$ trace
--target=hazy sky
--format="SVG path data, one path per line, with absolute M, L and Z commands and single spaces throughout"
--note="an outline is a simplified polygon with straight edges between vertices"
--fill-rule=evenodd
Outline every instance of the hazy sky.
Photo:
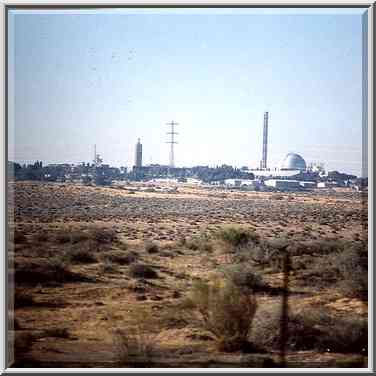
M 362 9 L 294 10 L 259 9 L 123 10 L 65 11 L 11 11 L 9 19 L 9 159 L 24 162 L 38 159 L 48 163 L 65 162 L 75 163 L 92 161 L 94 143 L 106 163 L 117 166 L 132 166 L 134 162 L 134 148 L 139 136 L 143 145 L 145 163 L 169 163 L 169 150 L 166 121 L 176 120 L 179 124 L 175 157 L 177 166 L 230 164 L 240 166 L 257 167 L 261 158 L 263 111 L 269 111 L 269 166 L 277 165 L 287 152 L 300 153 L 307 162 L 320 161 L 328 169 L 360 174 L 362 139 Z

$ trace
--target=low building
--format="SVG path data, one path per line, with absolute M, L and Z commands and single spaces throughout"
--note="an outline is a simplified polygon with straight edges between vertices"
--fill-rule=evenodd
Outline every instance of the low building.
M 269 179 L 264 182 L 267 187 L 271 187 L 278 190 L 299 190 L 301 187 L 300 182 L 296 180 L 278 179 Z
M 338 182 L 330 181 L 327 181 L 323 182 L 318 182 L 317 184 L 317 188 L 332 188 L 340 186 Z
M 255 188 L 260 186 L 260 184 L 259 180 L 243 179 L 226 179 L 224 182 L 226 186 L 239 187 L 239 188 L 244 187 Z
M 316 182 L 306 181 L 300 181 L 300 186 L 307 189 L 311 189 L 316 188 L 317 184 Z

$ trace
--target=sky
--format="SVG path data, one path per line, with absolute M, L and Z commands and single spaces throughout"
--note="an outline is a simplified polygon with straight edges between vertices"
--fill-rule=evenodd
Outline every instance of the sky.
M 362 164 L 362 16 L 364 9 L 185 9 L 117 9 L 66 11 L 10 10 L 8 26 L 8 53 L 9 159 L 23 163 L 42 159 L 43 163 L 76 163 L 93 161 L 94 143 L 105 164 L 133 167 L 137 138 L 143 145 L 143 163 L 169 164 L 168 128 L 166 122 L 178 121 L 175 152 L 175 166 L 222 165 L 258 167 L 261 158 L 263 118 L 264 111 L 269 111 L 268 166 L 276 167 L 288 152 L 299 153 L 308 162 L 322 162 L 327 170 L 336 170 L 360 175 Z

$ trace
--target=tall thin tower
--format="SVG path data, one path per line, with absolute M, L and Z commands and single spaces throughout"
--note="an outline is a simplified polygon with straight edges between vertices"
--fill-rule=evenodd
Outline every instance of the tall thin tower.
M 167 132 L 168 135 L 170 135 L 170 140 L 166 142 L 169 144 L 170 144 L 170 161 L 169 165 L 172 169 L 173 168 L 175 167 L 174 154 L 174 145 L 178 143 L 175 140 L 175 135 L 179 134 L 176 132 L 175 131 L 175 126 L 179 124 L 171 120 L 170 124 L 169 122 L 165 124 L 171 126 L 171 128 L 170 132 Z
M 138 138 L 138 141 L 136 145 L 135 152 L 135 167 L 138 168 L 142 167 L 142 145 L 140 141 L 140 138 Z
M 263 135 L 263 141 L 262 158 L 260 166 L 262 169 L 266 169 L 267 167 L 267 159 L 268 139 L 268 112 L 264 112 L 264 116 Z
M 103 161 L 99 154 L 97 152 L 96 144 L 94 144 L 94 157 L 93 161 L 94 167 L 99 167 Z

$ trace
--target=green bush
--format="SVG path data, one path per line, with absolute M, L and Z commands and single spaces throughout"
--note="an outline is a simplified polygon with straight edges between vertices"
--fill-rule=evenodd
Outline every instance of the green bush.
M 217 344 L 219 350 L 228 352 L 241 350 L 247 345 L 247 341 L 250 333 L 252 323 L 257 307 L 255 296 L 248 291 L 246 292 L 227 279 L 213 278 L 209 283 L 201 281 L 196 281 L 193 285 L 189 298 L 192 305 L 200 315 L 203 327 L 215 337 Z

